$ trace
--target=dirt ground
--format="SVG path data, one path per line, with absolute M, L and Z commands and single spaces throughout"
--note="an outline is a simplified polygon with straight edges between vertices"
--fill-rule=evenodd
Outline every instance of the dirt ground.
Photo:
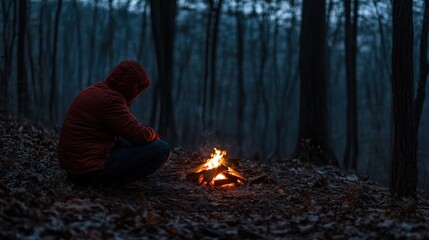
M 210 153 L 189 152 L 181 148 L 175 148 L 168 163 L 156 173 L 138 182 L 126 185 L 80 187 L 66 180 L 65 172 L 60 169 L 56 157 L 57 135 L 39 125 L 0 111 L 0 239 L 19 238 L 82 238 L 86 239 L 113 238 L 126 239 L 139 238 L 162 239 L 345 239 L 429 239 L 429 206 L 426 194 L 420 191 L 417 209 L 409 200 L 391 203 L 388 189 L 364 177 L 346 173 L 330 166 L 321 167 L 295 159 L 265 164 L 245 159 L 238 159 L 235 168 L 247 178 L 253 178 L 264 174 L 268 176 L 257 183 L 240 185 L 234 188 L 218 188 L 202 186 L 186 180 L 186 175 L 193 168 L 206 161 Z

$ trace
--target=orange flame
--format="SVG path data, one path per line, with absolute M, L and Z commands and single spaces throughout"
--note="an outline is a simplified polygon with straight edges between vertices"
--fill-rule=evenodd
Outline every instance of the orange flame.
M 216 152 L 211 154 L 211 157 L 203 166 L 207 167 L 207 169 L 212 169 L 218 167 L 222 164 L 224 160 L 223 157 L 226 156 L 227 152 L 223 150 L 219 150 L 215 148 L 214 149 L 215 151 Z

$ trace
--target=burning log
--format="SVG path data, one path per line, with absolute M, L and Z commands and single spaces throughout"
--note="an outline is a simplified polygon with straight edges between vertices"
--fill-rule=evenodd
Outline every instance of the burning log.
M 226 151 L 222 151 L 215 148 L 215 153 L 211 154 L 211 158 L 205 163 L 193 169 L 186 177 L 187 180 L 194 182 L 198 182 L 199 184 L 208 185 L 216 187 L 229 186 L 234 186 L 238 184 L 246 183 L 248 180 L 235 170 L 227 163 L 223 157 L 226 155 Z
M 247 182 L 246 178 L 244 177 L 239 173 L 233 169 L 231 168 L 228 169 L 228 174 L 231 176 L 233 176 L 239 179 L 244 182 Z
M 208 170 L 206 170 L 204 174 L 204 179 L 205 181 L 210 183 L 215 177 L 223 172 L 224 171 L 229 169 L 223 165 L 219 165 L 221 166 Z
M 234 184 L 236 183 L 236 179 L 221 179 L 219 180 L 215 180 L 213 185 L 216 187 L 222 186 L 228 184 Z

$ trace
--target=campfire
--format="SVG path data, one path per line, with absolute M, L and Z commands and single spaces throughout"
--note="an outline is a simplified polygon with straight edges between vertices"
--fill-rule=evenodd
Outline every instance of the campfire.
M 214 148 L 215 152 L 211 154 L 211 158 L 207 160 L 207 162 L 193 169 L 192 172 L 187 175 L 187 180 L 193 181 L 206 186 L 221 187 L 233 187 L 239 184 L 242 184 L 248 181 L 243 176 L 232 168 L 230 163 L 224 158 L 228 152 Z

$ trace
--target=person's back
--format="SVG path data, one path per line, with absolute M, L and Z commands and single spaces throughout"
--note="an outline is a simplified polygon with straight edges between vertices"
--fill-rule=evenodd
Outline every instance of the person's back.
M 61 130 L 58 148 L 58 157 L 60 165 L 69 175 L 70 179 L 76 182 L 90 182 L 94 180 L 102 182 L 109 181 L 134 181 L 156 170 L 169 158 L 169 147 L 166 142 L 161 141 L 153 129 L 146 125 L 141 124 L 130 112 L 128 107 L 140 93 L 150 85 L 150 80 L 142 66 L 134 61 L 123 61 L 115 68 L 105 81 L 94 84 L 80 92 L 71 105 L 66 115 Z

